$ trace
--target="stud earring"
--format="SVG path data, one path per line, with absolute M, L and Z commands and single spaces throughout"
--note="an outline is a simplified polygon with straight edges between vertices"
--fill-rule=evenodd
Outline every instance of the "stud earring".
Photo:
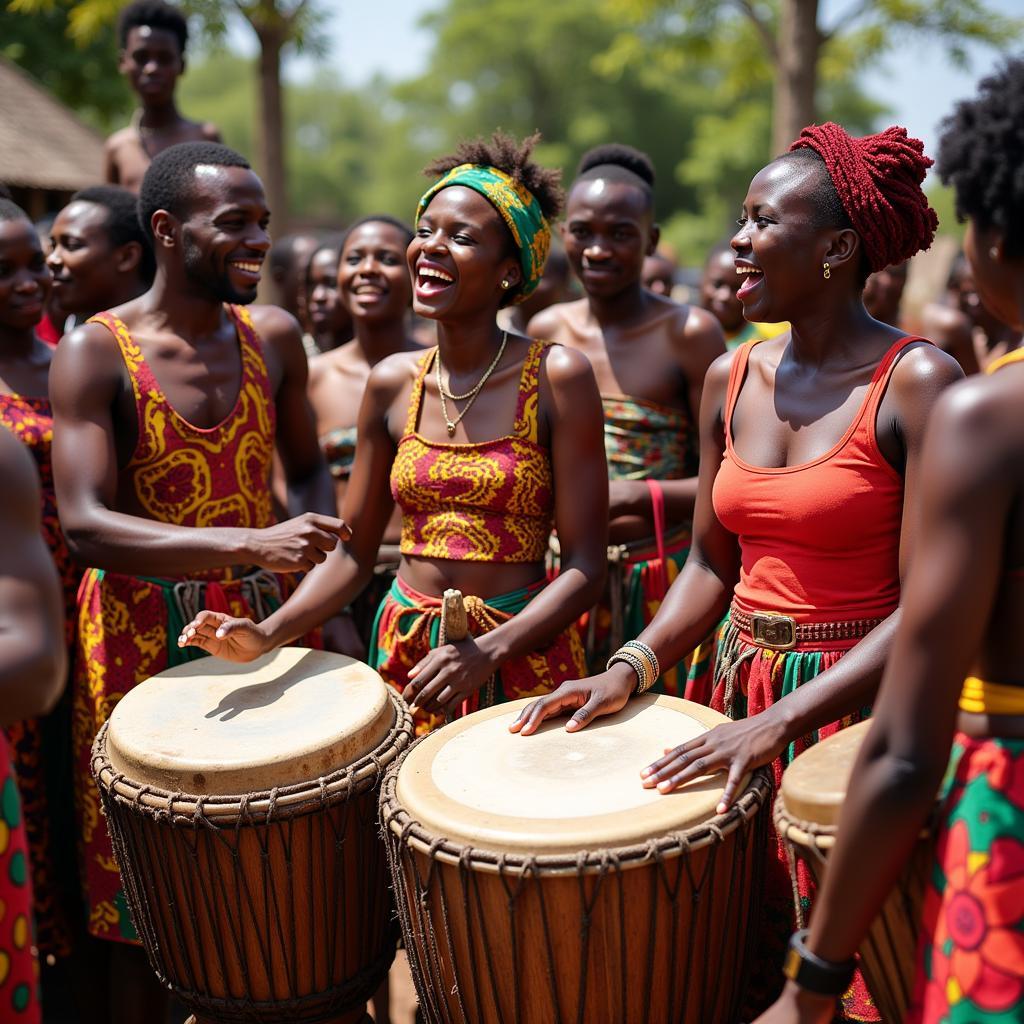
M 510 287 L 510 282 L 506 279 L 501 280 L 501 286 L 503 290 L 508 290 Z
M 823 263 L 823 278 L 826 280 L 830 279 L 831 275 L 830 264 L 827 261 Z
M 994 245 L 989 248 L 989 258 L 996 261 L 999 257 L 998 247 Z

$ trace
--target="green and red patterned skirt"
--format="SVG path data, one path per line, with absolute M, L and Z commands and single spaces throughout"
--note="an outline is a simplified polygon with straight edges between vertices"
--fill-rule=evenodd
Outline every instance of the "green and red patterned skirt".
M 942 796 L 942 813 L 935 860 L 926 894 L 917 985 L 907 1024 L 1021 1024 L 1024 1020 L 1024 739 L 974 739 L 959 733 L 955 739 Z
M 440 644 L 441 598 L 420 593 L 396 577 L 377 614 L 368 661 L 389 685 L 401 692 L 407 683 L 409 670 Z M 586 677 L 586 665 L 583 646 L 575 625 L 571 626 L 537 651 L 505 661 L 493 680 L 492 704 L 548 693 L 566 680 Z M 547 583 L 541 581 L 534 585 L 484 600 L 473 596 L 464 598 L 470 634 L 476 636 L 489 632 L 522 611 Z M 444 723 L 443 717 L 418 711 L 414 717 L 417 734 L 422 735 Z M 478 694 L 467 710 L 476 710 Z

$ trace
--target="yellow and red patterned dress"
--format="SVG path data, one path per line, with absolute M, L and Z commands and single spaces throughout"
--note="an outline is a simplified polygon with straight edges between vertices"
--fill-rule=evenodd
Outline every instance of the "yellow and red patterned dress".
M 172 578 L 143 577 L 91 569 L 84 574 L 78 600 L 78 643 L 73 696 L 73 744 L 76 763 L 76 799 L 90 932 L 99 937 L 130 942 L 139 941 L 129 915 L 106 828 L 100 817 L 97 791 L 88 766 L 94 737 L 121 698 L 138 683 L 167 668 L 202 654 L 193 648 L 179 649 L 176 642 L 184 625 L 203 607 L 260 620 L 281 604 L 280 581 L 270 572 L 243 566 Z M 111 313 L 102 313 L 91 320 L 108 328 L 116 340 L 130 377 L 138 415 L 138 441 L 128 464 L 120 471 L 119 490 L 131 490 L 138 504 L 152 520 L 190 527 L 266 528 L 274 523 L 269 482 L 274 442 L 276 412 L 266 366 L 250 316 L 243 307 L 227 307 L 236 324 L 242 367 L 241 385 L 235 407 L 219 425 L 202 429 L 186 421 L 170 404 L 126 325 Z
M 496 563 L 543 563 L 553 523 L 554 483 L 550 453 L 538 440 L 539 374 L 546 343 L 537 340 L 529 347 L 521 373 L 515 420 L 511 435 L 479 443 L 438 443 L 424 438 L 417 430 L 425 379 L 437 350 L 432 349 L 421 358 L 406 424 L 391 471 L 391 492 L 402 512 L 401 553 L 420 557 Z M 374 627 L 369 660 L 385 680 L 401 692 L 408 681 L 408 671 L 439 642 L 441 599 L 415 591 L 399 577 L 381 603 Z M 567 679 L 585 676 L 585 656 L 575 623 L 538 650 L 503 663 L 496 677 L 494 699 L 499 702 L 547 693 Z M 466 597 L 470 631 L 474 636 L 491 631 L 523 609 L 544 586 L 543 582 L 485 600 L 471 594 Z M 442 718 L 417 712 L 416 731 L 422 733 L 442 723 Z
M 30 857 L 36 944 L 41 956 L 63 957 L 71 952 L 71 929 L 62 905 L 60 881 L 73 875 L 73 865 L 60 855 L 61 841 L 67 842 L 71 827 L 70 814 L 65 822 L 63 813 L 70 798 L 70 731 L 68 702 L 64 699 L 46 719 L 30 719 L 13 724 L 5 730 L 16 775 Z M 81 576 L 70 555 L 58 518 L 51 460 L 53 420 L 49 399 L 45 397 L 0 394 L 0 424 L 11 432 L 33 455 L 40 483 L 42 536 L 56 564 L 64 595 L 66 640 L 69 650 L 73 647 L 76 595 Z

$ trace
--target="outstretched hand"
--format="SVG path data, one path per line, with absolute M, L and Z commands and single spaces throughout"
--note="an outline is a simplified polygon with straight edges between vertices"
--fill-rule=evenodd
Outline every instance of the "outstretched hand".
M 609 671 L 587 678 L 567 681 L 551 693 L 537 699 L 526 706 L 509 726 L 509 731 L 526 736 L 534 733 L 544 720 L 572 709 L 576 709 L 566 725 L 566 730 L 572 732 L 583 728 L 592 718 L 615 713 L 625 706 L 636 684 L 636 675 L 628 665 L 615 664 Z
M 235 618 L 219 612 L 203 610 L 184 629 L 178 640 L 178 647 L 197 647 L 214 656 L 237 662 L 249 662 L 263 654 L 269 649 L 266 635 L 260 626 L 248 618 Z
M 723 771 L 728 772 L 724 790 L 716 809 L 719 814 L 726 812 L 732 803 L 742 780 L 749 772 L 772 761 L 781 754 L 787 743 L 785 732 L 767 711 L 748 719 L 723 724 L 686 743 L 666 750 L 665 755 L 641 771 L 645 788 L 657 787 L 659 792 L 667 793 L 699 777 Z

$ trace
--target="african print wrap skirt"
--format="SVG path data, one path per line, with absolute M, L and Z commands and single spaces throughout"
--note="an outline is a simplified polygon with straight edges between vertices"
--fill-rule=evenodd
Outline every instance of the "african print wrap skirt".
M 1024 739 L 974 739 L 959 733 L 955 739 L 941 797 L 936 853 L 926 890 L 918 977 L 907 1024 L 1022 1024 L 1024 1020 Z
M 369 661 L 387 683 L 401 693 L 407 683 L 409 670 L 439 644 L 442 602 L 440 598 L 420 593 L 397 577 L 377 612 Z M 566 680 L 586 677 L 586 665 L 583 647 L 576 625 L 571 625 L 548 644 L 534 652 L 508 660 L 501 667 L 494 679 L 493 704 L 548 693 Z M 490 632 L 524 609 L 547 583 L 541 581 L 534 585 L 485 600 L 471 596 L 465 598 L 470 634 L 476 636 Z M 422 735 L 444 724 L 444 717 L 417 711 L 414 721 L 417 735 Z

